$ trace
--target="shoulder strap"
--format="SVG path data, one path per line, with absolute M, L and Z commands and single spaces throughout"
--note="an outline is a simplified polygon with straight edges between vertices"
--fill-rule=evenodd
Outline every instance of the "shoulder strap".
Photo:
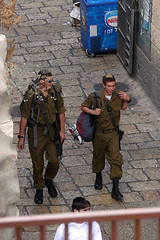
M 57 92 L 54 85 L 52 83 L 52 89 L 54 90 L 54 94 L 53 91 L 51 94 L 55 101 L 56 107 L 57 109 Z
M 92 93 L 94 97 L 94 108 L 98 108 L 98 101 L 100 97 L 99 96 L 97 92 L 94 92 Z
M 33 114 L 34 110 L 33 107 L 35 106 L 37 98 L 37 96 L 35 92 L 35 90 L 33 90 L 33 97 L 32 102 L 31 115 L 31 119 L 33 119 Z

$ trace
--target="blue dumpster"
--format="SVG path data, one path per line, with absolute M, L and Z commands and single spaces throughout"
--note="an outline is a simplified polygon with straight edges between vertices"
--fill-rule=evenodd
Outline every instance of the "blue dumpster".
M 116 50 L 117 40 L 117 31 L 118 9 L 118 0 L 81 0 L 80 3 L 81 28 L 81 41 L 83 46 L 88 54 L 92 54 L 104 52 L 114 51 Z

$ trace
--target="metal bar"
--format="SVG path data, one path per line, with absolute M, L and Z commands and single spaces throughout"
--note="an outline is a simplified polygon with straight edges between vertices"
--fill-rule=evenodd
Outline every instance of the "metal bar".
M 45 240 L 45 226 L 40 226 L 40 240 Z
M 89 212 L 84 212 L 77 214 L 71 213 L 49 214 L 36 215 L 32 215 L 13 217 L 0 217 L 0 228 L 16 227 L 33 226 L 42 226 L 54 224 L 57 224 L 73 222 L 79 222 L 85 221 L 89 222 L 94 220 L 102 222 L 106 221 L 127 220 L 148 219 L 155 218 L 159 219 L 160 217 L 160 207 L 157 207 L 153 208 L 148 208 L 126 209 L 112 210 Z
M 21 228 L 17 227 L 16 230 L 16 240 L 21 240 Z
M 137 240 L 140 240 L 140 221 L 138 218 L 135 222 L 135 238 L 133 239 Z
M 68 223 L 66 223 L 65 226 L 65 240 L 68 240 Z
M 111 239 L 113 240 L 117 240 L 117 225 L 116 221 L 112 221 L 111 226 Z
M 92 222 L 89 222 L 88 229 L 89 227 L 88 236 L 88 240 L 92 240 Z
M 158 240 L 160 240 L 160 219 L 159 217 L 158 226 Z

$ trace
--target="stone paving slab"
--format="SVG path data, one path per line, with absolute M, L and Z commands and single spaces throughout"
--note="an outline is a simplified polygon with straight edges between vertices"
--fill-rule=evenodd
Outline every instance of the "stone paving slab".
M 82 196 L 87 198 L 91 202 L 93 210 L 122 209 L 141 207 L 149 207 L 160 206 L 160 182 L 159 178 L 160 166 L 160 113 L 152 103 L 137 81 L 128 75 L 126 71 L 114 52 L 102 54 L 97 54 L 96 58 L 91 58 L 87 57 L 81 44 L 80 33 L 80 28 L 73 27 L 69 23 L 69 14 L 72 8 L 72 0 L 37 1 L 31 0 L 17 0 L 16 5 L 17 13 L 23 13 L 22 21 L 17 25 L 13 26 L 10 31 L 2 30 L 9 40 L 15 39 L 15 48 L 14 55 L 15 67 L 11 77 L 14 86 L 12 116 L 14 123 L 14 136 L 13 143 L 16 148 L 19 125 L 19 112 L 18 108 L 23 94 L 32 78 L 35 78 L 38 71 L 43 68 L 48 68 L 53 72 L 55 81 L 59 81 L 63 85 L 64 101 L 67 109 L 66 114 L 66 140 L 64 143 L 62 160 L 60 164 L 60 169 L 55 179 L 55 183 L 58 190 L 58 196 L 55 200 L 50 198 L 46 188 L 44 190 L 44 203 L 39 206 L 34 203 L 34 198 L 35 190 L 33 189 L 32 172 L 32 165 L 28 149 L 27 138 L 25 149 L 21 152 L 18 151 L 17 167 L 21 193 L 17 206 L 21 215 L 44 214 L 50 213 L 51 214 L 71 211 L 71 207 L 72 199 L 77 196 Z M 88 94 L 93 91 L 102 89 L 102 76 L 106 73 L 114 74 L 117 80 L 117 87 L 125 91 L 133 98 L 127 110 L 122 112 L 122 116 L 120 124 L 121 129 L 126 132 L 122 141 L 122 153 L 124 161 L 123 171 L 124 171 L 120 186 L 120 189 L 124 196 L 124 203 L 119 203 L 111 198 L 112 183 L 109 178 L 109 166 L 106 160 L 106 167 L 102 173 L 103 177 L 103 189 L 99 191 L 94 190 L 94 184 L 95 174 L 92 173 L 92 143 L 87 143 L 80 145 L 74 141 L 67 128 L 75 122 L 80 112 L 80 105 Z M 133 235 L 134 223 L 131 221 L 125 221 L 118 224 L 118 239 L 122 240 L 134 239 Z M 146 240 L 157 239 L 156 232 L 157 222 L 147 220 L 142 223 L 142 239 Z M 38 227 L 28 228 L 24 226 L 22 240 L 34 240 L 39 238 Z M 110 223 L 106 222 L 100 224 L 104 240 L 110 239 Z M 53 239 L 55 232 L 57 226 L 47 226 L 46 239 L 49 240 Z

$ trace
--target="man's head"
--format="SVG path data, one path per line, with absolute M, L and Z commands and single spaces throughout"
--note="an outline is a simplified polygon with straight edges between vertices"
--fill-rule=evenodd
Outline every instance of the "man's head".
M 72 207 L 72 211 L 74 212 L 78 212 L 89 211 L 90 209 L 90 205 L 91 205 L 89 201 L 82 197 L 77 197 L 73 199 Z
M 113 75 L 109 74 L 105 74 L 102 79 L 103 81 L 104 86 L 106 83 L 107 82 L 114 82 L 115 81 L 115 77 Z
M 46 70 L 41 70 L 40 72 L 39 70 L 38 76 L 40 84 L 40 85 L 48 90 L 50 89 L 53 83 L 53 76 L 51 72 Z
M 78 6 L 79 8 L 80 4 L 80 1 L 76 0 L 73 0 L 73 5 Z
M 102 81 L 103 79 L 103 86 L 105 95 L 110 96 L 112 95 L 115 90 L 115 78 L 114 76 L 110 74 L 106 74 L 105 76 L 104 74 Z

